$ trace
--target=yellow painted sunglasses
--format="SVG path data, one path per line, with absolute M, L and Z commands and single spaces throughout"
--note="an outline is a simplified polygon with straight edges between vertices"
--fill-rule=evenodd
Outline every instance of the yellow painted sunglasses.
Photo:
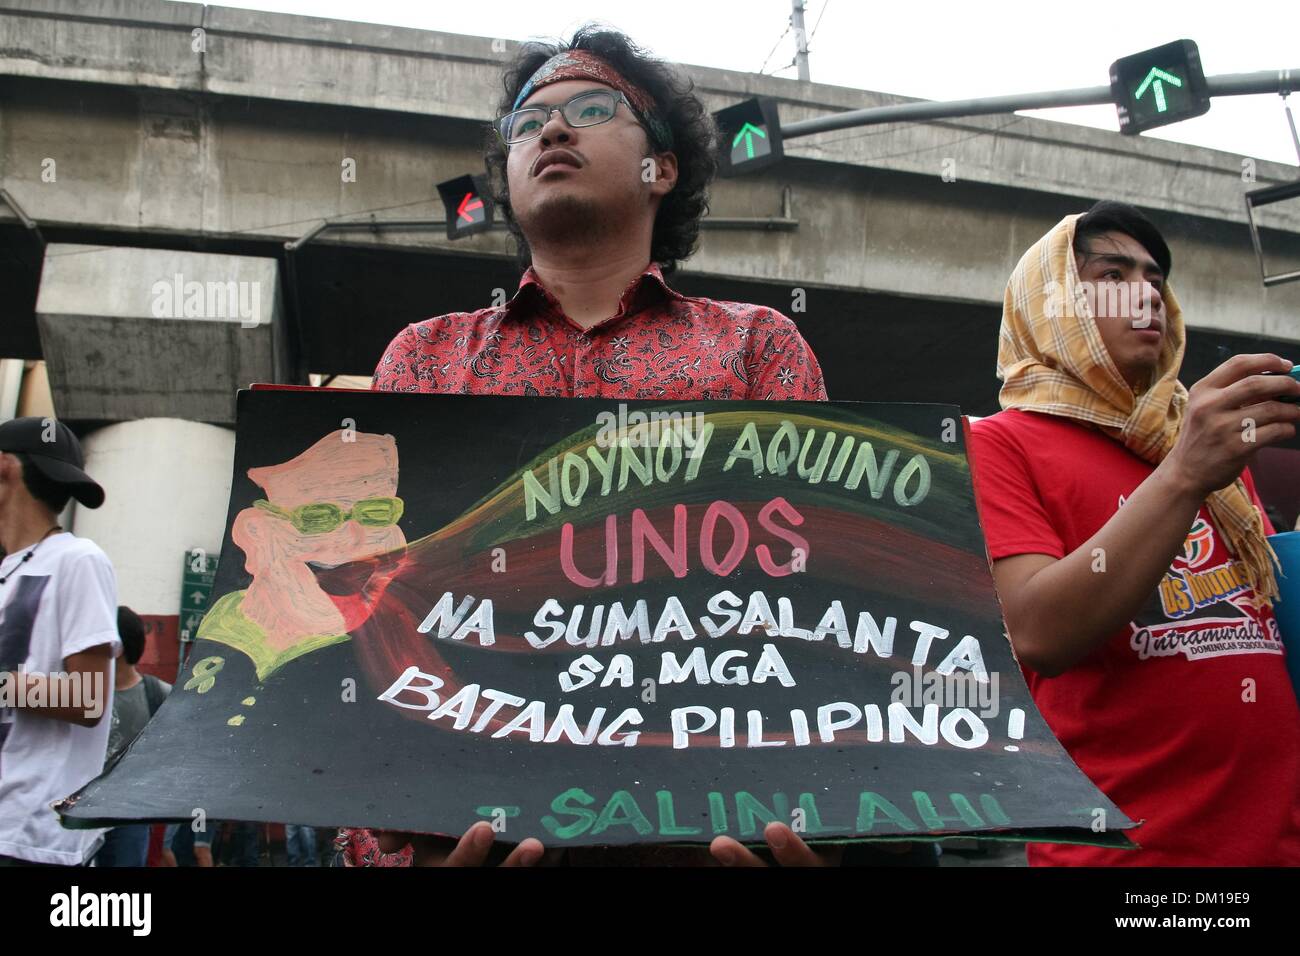
M 337 529 L 350 519 L 366 527 L 386 527 L 396 524 L 404 511 L 404 501 L 398 497 L 376 497 L 356 501 L 349 511 L 334 503 L 324 502 L 304 504 L 292 509 L 284 509 L 261 498 L 253 502 L 254 506 L 291 523 L 296 530 L 303 534 L 323 534 Z

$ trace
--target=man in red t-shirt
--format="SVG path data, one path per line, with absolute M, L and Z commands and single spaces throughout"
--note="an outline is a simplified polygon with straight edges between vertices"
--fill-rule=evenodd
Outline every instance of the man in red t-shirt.
M 791 320 L 769 307 L 681 295 L 664 278 L 693 252 L 715 167 L 716 134 L 708 111 L 684 78 L 609 28 L 586 27 L 565 46 L 526 45 L 504 75 L 505 96 L 485 158 L 503 211 L 527 267 L 515 296 L 502 305 L 436 317 L 410 325 L 393 340 L 376 367 L 372 388 L 390 391 L 665 400 L 749 399 L 826 401 L 827 396 L 819 363 Z M 493 845 L 492 829 L 480 822 L 456 844 L 426 839 L 413 842 L 415 863 L 481 864 Z M 402 849 L 408 836 L 356 831 L 340 838 L 345 862 L 362 863 Z M 774 857 L 783 864 L 816 864 L 823 860 L 786 826 L 773 823 L 764 831 Z M 761 859 L 731 838 L 719 837 L 711 847 L 713 859 L 728 865 L 757 865 Z M 522 841 L 506 860 L 509 865 L 537 863 L 543 850 L 537 839 Z M 696 851 L 683 855 L 698 863 L 709 856 Z
M 1246 466 L 1256 449 L 1294 437 L 1300 417 L 1300 383 L 1285 374 L 1292 363 L 1275 355 L 1238 355 L 1186 391 L 1176 380 L 1185 345 L 1181 315 L 1168 283 L 1171 254 L 1156 228 L 1132 206 L 1108 202 L 1066 219 L 1026 253 L 1008 285 L 998 357 L 1002 411 L 971 426 L 971 459 L 979 509 L 1010 639 L 1042 715 L 1078 765 L 1140 827 L 1130 834 L 1142 849 L 1132 851 L 1049 844 L 1030 845 L 1031 865 L 1300 865 L 1300 714 L 1268 595 L 1277 593 L 1264 534 L 1271 533 Z

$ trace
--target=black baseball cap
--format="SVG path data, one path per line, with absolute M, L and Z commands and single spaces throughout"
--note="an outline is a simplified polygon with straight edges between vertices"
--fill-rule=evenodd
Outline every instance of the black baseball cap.
M 48 480 L 65 487 L 78 502 L 89 508 L 98 508 L 104 502 L 105 494 L 101 486 L 84 471 L 84 456 L 79 442 L 75 435 L 66 425 L 54 419 L 33 416 L 13 419 L 0 424 L 0 453 L 22 453 Z

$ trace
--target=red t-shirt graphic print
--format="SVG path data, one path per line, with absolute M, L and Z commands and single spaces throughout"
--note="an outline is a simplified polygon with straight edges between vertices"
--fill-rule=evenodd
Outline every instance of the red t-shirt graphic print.
M 1207 511 L 1203 506 L 1184 543 L 1183 554 L 1177 555 L 1154 595 L 1131 626 L 1130 646 L 1140 660 L 1181 654 L 1189 660 L 1256 652 L 1280 655 L 1284 653 L 1276 618 L 1269 603 L 1257 601 L 1239 562 L 1228 553 Z

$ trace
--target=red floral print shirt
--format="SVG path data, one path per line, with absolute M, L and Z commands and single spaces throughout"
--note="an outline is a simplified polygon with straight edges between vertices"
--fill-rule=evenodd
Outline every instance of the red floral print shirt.
M 616 314 L 585 331 L 565 315 L 559 302 L 544 288 L 532 266 L 525 272 L 515 296 L 502 306 L 440 316 L 409 325 L 392 341 L 375 370 L 373 390 L 445 393 L 682 400 L 728 399 L 827 400 L 820 364 L 790 318 L 763 306 L 685 296 L 668 287 L 657 264 L 652 263 L 623 291 Z
M 361 828 L 343 828 L 338 830 L 333 846 L 335 856 L 332 865 L 347 867 L 412 867 L 413 851 L 409 843 L 401 849 L 392 853 L 385 853 L 380 849 L 377 836 L 372 830 Z

